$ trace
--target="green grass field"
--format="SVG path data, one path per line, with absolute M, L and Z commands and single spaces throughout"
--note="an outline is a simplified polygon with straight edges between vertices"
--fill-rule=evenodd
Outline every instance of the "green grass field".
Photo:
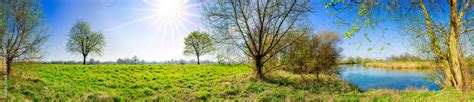
M 230 100 L 327 100 L 335 99 L 340 100 L 361 100 L 416 99 L 474 99 L 474 93 L 464 95 L 452 90 L 445 90 L 437 92 L 398 91 L 388 90 L 374 90 L 362 93 L 352 86 L 334 76 L 322 75 L 320 79 L 315 79 L 314 75 L 305 75 L 307 83 L 302 82 L 299 75 L 295 75 L 284 71 L 276 71 L 269 74 L 267 81 L 259 81 L 255 80 L 251 77 L 252 71 L 248 66 L 242 65 L 84 65 L 30 64 L 32 65 L 15 65 L 13 70 L 14 72 L 9 80 L 10 86 L 10 99 L 21 100 L 126 100 L 136 101 L 149 100 Z

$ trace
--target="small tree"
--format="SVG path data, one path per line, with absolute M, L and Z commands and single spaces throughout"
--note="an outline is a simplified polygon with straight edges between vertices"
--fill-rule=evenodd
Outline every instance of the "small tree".
M 132 59 L 132 63 L 134 64 L 138 64 L 140 60 L 139 59 L 137 56 L 133 56 Z
M 346 58 L 345 63 L 352 64 L 356 63 L 354 62 L 354 58 L 350 56 Z
M 357 65 L 358 64 L 362 63 L 362 58 L 358 56 L 354 59 L 354 61 Z
M 323 31 L 318 33 L 318 35 L 314 36 L 311 41 L 310 54 L 311 52 L 310 64 L 314 64 L 309 67 L 313 67 L 314 71 L 314 72 L 311 73 L 316 73 L 318 78 L 320 73 L 333 73 L 337 72 L 337 60 L 339 59 L 342 49 L 338 47 L 338 45 L 341 41 L 341 39 L 338 33 L 337 32 L 327 31 Z
M 197 57 L 197 63 L 200 64 L 200 56 L 211 53 L 212 52 L 215 50 L 214 45 L 214 43 L 212 39 L 209 35 L 209 34 L 203 32 L 193 31 L 185 39 L 185 46 L 183 54 L 187 56 L 194 55 Z
M 99 55 L 103 54 L 102 53 L 102 51 L 105 46 L 105 40 L 103 34 L 99 32 L 92 32 L 88 23 L 82 20 L 78 20 L 74 26 L 71 29 L 69 33 L 69 40 L 67 44 L 67 50 L 72 53 L 79 53 L 83 55 L 83 63 L 85 66 L 86 62 L 86 57 L 91 53 Z
M 332 73 L 336 71 L 337 60 L 340 56 L 341 49 L 337 46 L 341 40 L 336 32 L 331 32 L 326 31 L 318 33 L 316 36 L 311 37 L 307 36 L 302 36 L 298 38 L 286 48 L 283 55 L 282 62 L 286 65 L 288 69 L 294 73 L 300 74 L 303 81 L 305 80 L 302 74 L 308 73 L 311 74 L 317 74 L 318 78 L 320 73 Z
M 90 64 L 95 64 L 95 60 L 92 58 L 90 58 L 89 63 Z

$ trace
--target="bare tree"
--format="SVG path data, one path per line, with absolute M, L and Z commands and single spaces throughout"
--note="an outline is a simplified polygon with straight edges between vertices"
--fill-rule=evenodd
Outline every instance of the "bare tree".
M 185 39 L 185 46 L 183 54 L 188 56 L 191 55 L 195 55 L 197 58 L 197 64 L 200 64 L 200 57 L 206 54 L 208 54 L 214 51 L 215 50 L 214 46 L 214 42 L 212 38 L 209 35 L 209 34 L 203 32 L 193 31 Z
M 105 46 L 105 39 L 102 33 L 100 32 L 92 32 L 88 23 L 82 20 L 78 20 L 74 26 L 71 29 L 69 33 L 69 37 L 70 37 L 67 44 L 67 51 L 71 52 L 72 53 L 78 53 L 82 54 L 83 58 L 83 65 L 87 64 L 86 63 L 86 58 L 90 53 L 100 55 L 102 54 L 102 51 Z
M 4 59 L 6 57 L 7 73 L 10 73 L 11 67 L 13 60 L 17 58 L 28 59 L 32 59 L 39 58 L 40 47 L 42 46 L 47 39 L 46 33 L 46 29 L 43 25 L 42 18 L 42 10 L 40 1 L 28 0 L 8 0 L 3 3 L 2 15 L 4 16 L 3 21 L 5 25 L 3 29 L 2 36 L 2 42 L 1 46 Z
M 368 0 L 364 1 L 358 0 L 350 0 L 330 1 L 324 0 L 325 7 L 334 9 L 337 14 L 347 16 L 355 15 L 354 19 L 346 18 L 341 18 L 341 20 L 354 21 L 341 23 L 339 23 L 354 27 L 345 33 L 347 37 L 352 36 L 359 31 L 361 27 L 370 28 L 380 28 L 379 24 L 389 20 L 394 20 L 403 26 L 413 26 L 407 29 L 409 33 L 424 40 L 421 42 L 428 46 L 424 49 L 428 49 L 434 55 L 437 62 L 439 62 L 444 72 L 443 82 L 436 82 L 443 87 L 453 87 L 461 91 L 466 91 L 470 90 L 470 77 L 468 67 L 464 60 L 465 50 L 460 42 L 464 37 L 469 38 L 472 34 L 474 30 L 474 19 L 472 19 L 474 11 L 473 5 L 474 1 L 470 0 L 464 0 L 460 1 L 456 0 L 448 0 L 444 1 L 438 0 L 410 0 L 402 2 L 397 0 L 391 1 L 380 1 Z M 355 11 L 358 13 L 351 12 L 349 11 Z
M 40 1 L 32 0 L 2 0 L 0 4 L 0 16 L 2 20 L 0 21 L 1 31 L 1 42 L 0 46 L 5 63 L 2 63 L 5 65 L 4 70 L 5 79 L 4 80 L 5 87 L 4 90 L 6 98 L 8 85 L 7 78 L 11 72 L 11 68 L 14 60 L 36 59 L 41 57 L 39 53 L 41 47 L 47 39 L 45 26 L 43 26 L 42 17 L 42 10 Z
M 222 34 L 228 34 L 228 40 L 232 41 L 233 44 L 252 60 L 254 71 L 258 79 L 263 79 L 264 71 L 263 73 L 264 64 L 272 58 L 276 53 L 284 48 L 285 44 L 281 43 L 283 38 L 285 38 L 289 32 L 300 32 L 296 29 L 299 25 L 303 25 L 308 12 L 310 12 L 310 6 L 309 1 L 305 0 L 230 0 L 224 1 L 220 0 L 221 1 L 210 1 L 210 3 L 205 5 L 203 15 L 206 17 L 207 25 L 215 30 L 222 31 L 226 31 L 230 32 Z

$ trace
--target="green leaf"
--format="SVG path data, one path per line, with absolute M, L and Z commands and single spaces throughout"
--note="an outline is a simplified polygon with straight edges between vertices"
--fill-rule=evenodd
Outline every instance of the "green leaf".
M 367 51 L 372 51 L 374 49 L 371 47 L 367 49 L 369 50 Z
M 351 30 L 345 32 L 345 37 L 346 39 L 350 39 L 354 34 Z

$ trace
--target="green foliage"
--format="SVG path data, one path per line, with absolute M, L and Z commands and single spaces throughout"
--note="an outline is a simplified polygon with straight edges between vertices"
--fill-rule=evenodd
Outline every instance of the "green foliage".
M 72 27 L 70 30 L 69 35 L 69 39 L 66 46 L 66 50 L 72 53 L 80 53 L 83 57 L 83 64 L 87 63 L 86 62 L 86 57 L 90 54 L 95 54 L 100 56 L 102 53 L 102 51 L 105 46 L 105 40 L 104 35 L 100 32 L 92 32 L 90 27 L 88 23 L 85 21 L 81 20 L 77 20 L 77 21 Z
M 374 61 L 373 60 L 369 58 L 363 58 L 361 62 L 362 63 L 366 63 Z
M 319 75 L 321 73 L 333 73 L 337 71 L 337 65 L 336 61 L 340 56 L 341 49 L 338 46 L 340 39 L 339 34 L 335 32 L 324 31 L 318 33 L 318 35 L 312 37 L 306 36 L 301 36 L 297 38 L 294 42 L 289 45 L 282 55 L 282 59 L 281 61 L 285 66 L 286 69 L 297 74 L 310 73 Z
M 362 58 L 358 56 L 354 59 L 354 62 L 358 64 L 362 63 Z
M 187 56 L 194 55 L 197 57 L 198 63 L 199 65 L 200 56 L 211 53 L 211 52 L 215 51 L 213 39 L 207 33 L 203 32 L 193 31 L 185 38 L 185 43 L 184 41 L 185 46 L 183 54 Z
M 87 54 L 91 53 L 99 55 L 103 54 L 102 53 L 102 51 L 105 46 L 105 39 L 102 33 L 100 32 L 92 32 L 90 26 L 87 22 L 82 20 L 78 20 L 70 30 L 69 35 L 69 39 L 67 45 L 67 51 L 68 51 L 72 53 L 79 53 L 87 55 Z
M 364 58 L 358 57 L 354 58 L 350 56 L 348 57 L 339 63 L 346 64 L 362 64 L 370 62 L 374 61 L 373 60 L 369 58 Z
M 397 55 L 393 55 L 387 58 L 388 61 L 426 61 L 426 60 L 422 58 L 415 55 L 412 55 L 408 53 L 404 53 L 406 54 Z
M 345 63 L 350 64 L 355 64 L 354 58 L 350 56 L 345 59 Z

